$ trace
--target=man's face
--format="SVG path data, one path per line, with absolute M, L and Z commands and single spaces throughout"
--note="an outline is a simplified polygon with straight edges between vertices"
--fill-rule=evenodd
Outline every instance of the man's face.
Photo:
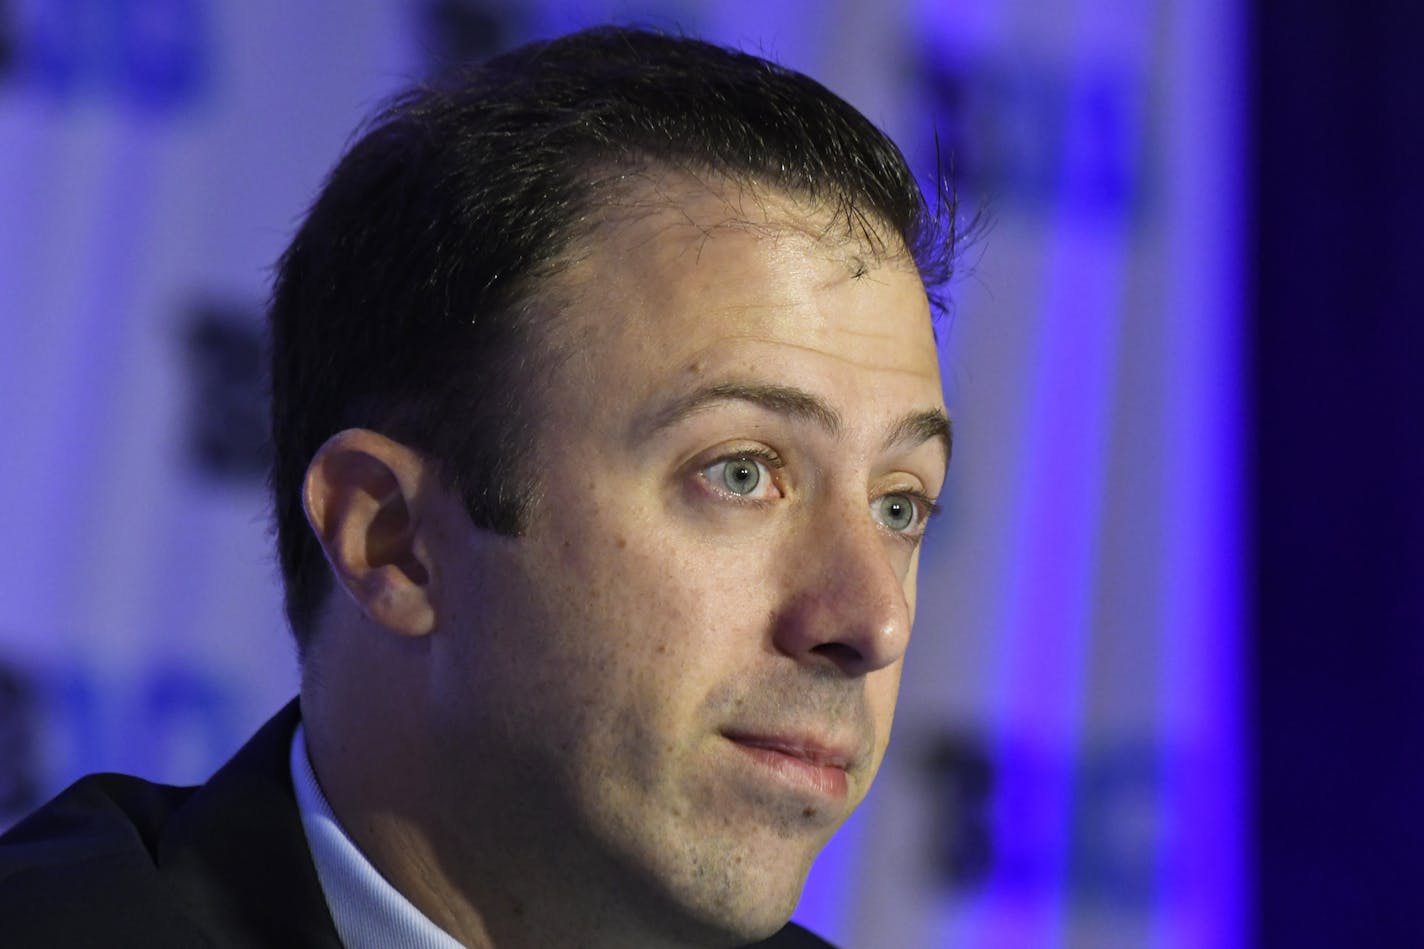
M 567 355 L 541 384 L 544 420 L 536 440 L 537 502 L 526 534 L 514 540 L 452 525 L 437 581 L 450 590 L 437 627 L 436 695 L 451 764 L 443 798 L 452 858 L 500 847 L 509 877 L 532 873 L 572 894 L 593 883 L 605 905 L 633 906 L 645 925 L 703 935 L 718 929 L 749 939 L 778 928 L 794 906 L 813 857 L 866 794 L 886 748 L 914 607 L 918 540 L 945 474 L 947 443 L 935 346 L 923 284 L 907 259 L 878 262 L 838 226 L 781 197 L 719 196 L 687 183 L 669 205 L 602 226 L 585 257 L 560 279 L 573 303 L 557 317 L 557 346 Z M 475 808 L 499 827 L 475 833 L 463 824 Z

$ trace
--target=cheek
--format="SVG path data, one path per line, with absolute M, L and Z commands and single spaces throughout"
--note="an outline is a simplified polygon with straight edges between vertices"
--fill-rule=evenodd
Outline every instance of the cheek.
M 775 611 L 772 574 L 774 554 L 758 544 L 733 544 L 719 532 L 669 511 L 662 486 L 639 484 L 636 477 L 573 479 L 574 465 L 552 483 L 568 485 L 568 490 L 547 493 L 545 512 L 558 511 L 515 544 L 518 554 L 507 585 L 495 588 L 497 597 L 523 600 L 519 615 L 508 618 L 509 653 L 525 662 L 527 680 L 557 690 L 569 716 L 637 719 L 641 724 L 618 721 L 616 728 L 647 728 L 696 717 L 709 695 L 755 663 L 766 646 L 768 619 Z M 608 490 L 608 484 L 625 486 L 626 492 Z
M 645 505 L 621 510 L 607 504 L 586 508 L 588 516 L 566 526 L 546 581 L 557 589 L 576 625 L 594 633 L 592 645 L 604 644 L 653 661 L 663 657 L 696 657 L 701 664 L 745 637 L 771 613 L 770 556 L 753 545 L 733 546 L 707 526 L 667 515 L 658 499 L 649 499 Z
M 923 546 L 919 545 L 912 551 L 903 585 L 910 618 L 912 622 L 915 616 L 917 593 L 917 584 L 919 560 Z
M 898 662 L 890 666 L 876 671 L 869 676 L 866 687 L 866 698 L 875 731 L 874 743 L 877 770 L 889 743 L 897 700 L 902 667 L 902 663 Z
M 615 536 L 602 550 L 591 549 L 592 559 L 577 566 L 568 595 L 570 612 L 581 630 L 584 648 L 608 652 L 607 661 L 622 667 L 626 672 L 666 678 L 686 685 L 715 677 L 738 643 L 745 643 L 750 624 L 746 609 L 752 590 L 716 558 L 663 534 L 629 538 Z M 668 666 L 677 666 L 677 674 L 666 673 Z M 643 688 L 652 689 L 656 683 L 642 682 Z
M 625 534 L 610 529 L 576 541 L 562 536 L 546 548 L 529 550 L 498 595 L 502 601 L 521 604 L 499 620 L 500 689 L 506 691 L 512 717 L 540 718 L 553 708 L 556 721 L 539 727 L 558 729 L 565 743 L 592 751 L 613 742 L 644 746 L 669 715 L 684 715 L 677 706 L 693 704 L 689 692 L 696 678 L 671 674 L 670 667 L 691 664 L 691 655 L 685 651 L 685 631 L 699 623 L 696 598 L 679 585 L 679 565 L 639 549 Z
M 737 617 L 740 600 L 706 580 L 706 565 L 664 535 L 634 535 L 609 529 L 591 542 L 560 545 L 532 588 L 523 634 L 539 644 L 532 652 L 527 641 L 519 648 L 529 667 L 538 667 L 540 683 L 514 700 L 532 704 L 529 716 L 544 715 L 550 702 L 559 706 L 558 723 L 544 722 L 540 729 L 557 729 L 559 743 L 572 753 L 578 775 L 606 783 L 608 788 L 662 786 L 668 779 L 667 756 L 691 751 L 707 728 L 708 700 L 755 657 L 747 654 L 746 627 Z

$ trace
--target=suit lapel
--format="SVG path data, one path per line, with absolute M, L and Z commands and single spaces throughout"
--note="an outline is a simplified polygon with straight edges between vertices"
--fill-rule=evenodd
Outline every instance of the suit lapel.
M 205 925 L 225 944 L 296 945 L 341 949 L 310 855 L 292 788 L 288 763 L 291 739 L 300 715 L 297 700 L 293 700 L 266 725 L 171 817 L 158 846 L 159 869 L 184 900 L 192 917 Z

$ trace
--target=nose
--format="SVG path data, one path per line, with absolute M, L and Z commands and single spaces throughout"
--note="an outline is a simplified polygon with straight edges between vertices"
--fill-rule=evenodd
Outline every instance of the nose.
M 887 539 L 862 510 L 858 524 L 854 515 L 835 525 L 819 524 L 810 529 L 788 565 L 791 574 L 787 598 L 773 622 L 773 642 L 778 651 L 804 664 L 848 676 L 862 676 L 900 660 L 908 645 L 911 623 L 910 607 L 902 574 Z

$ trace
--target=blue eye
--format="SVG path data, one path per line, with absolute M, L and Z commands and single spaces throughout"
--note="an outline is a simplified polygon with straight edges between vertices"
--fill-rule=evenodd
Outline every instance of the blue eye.
M 914 498 L 907 494 L 893 493 L 882 496 L 873 502 L 873 509 L 877 520 L 891 530 L 900 533 L 910 532 L 918 524 L 921 518 Z
M 769 468 L 780 467 L 780 458 L 772 456 L 759 457 L 750 453 L 740 453 L 735 456 L 719 460 L 703 468 L 700 474 L 719 492 L 750 500 L 765 500 L 777 495 L 775 482 Z
M 720 463 L 722 470 L 721 479 L 725 487 L 734 494 L 745 496 L 752 493 L 761 481 L 761 474 L 758 463 L 745 459 L 736 459 Z

